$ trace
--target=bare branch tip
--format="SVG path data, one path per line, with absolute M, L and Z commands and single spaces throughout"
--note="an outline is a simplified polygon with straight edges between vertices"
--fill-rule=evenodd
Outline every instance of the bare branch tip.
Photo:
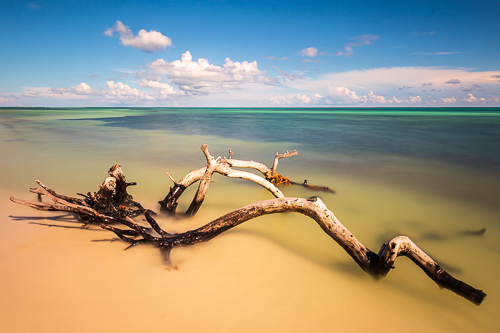
M 176 185 L 178 184 L 173 177 L 172 174 L 171 175 L 168 171 L 166 174 L 172 182 Z

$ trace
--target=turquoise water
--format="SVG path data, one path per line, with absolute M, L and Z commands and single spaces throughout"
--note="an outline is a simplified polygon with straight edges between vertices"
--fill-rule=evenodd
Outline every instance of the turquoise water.
M 500 108 L 432 108 L 314 109 L 192 108 L 103 108 L 43 109 L 0 109 L 0 116 L 5 119 L 38 119 L 42 131 L 60 131 L 70 147 L 72 143 L 81 142 L 75 149 L 91 148 L 94 154 L 118 154 L 119 161 L 131 155 L 141 156 L 145 163 L 149 159 L 156 162 L 165 161 L 179 166 L 197 161 L 198 147 L 205 142 L 215 145 L 218 154 L 224 155 L 229 146 L 237 153 L 251 154 L 253 159 L 265 162 L 278 150 L 298 150 L 303 158 L 297 158 L 289 167 L 297 171 L 308 168 L 313 162 L 317 171 L 359 178 L 380 179 L 387 182 L 419 187 L 432 186 L 441 175 L 444 168 L 462 169 L 480 176 L 500 175 Z M 447 190 L 450 195 L 463 195 L 470 190 L 465 186 L 459 188 L 450 181 L 438 187 L 437 191 Z M 145 143 L 126 135 L 127 131 L 149 136 L 149 140 L 155 140 L 152 136 L 175 135 L 168 143 L 159 137 L 154 142 Z M 491 190 L 492 186 L 486 186 L 482 194 L 478 190 L 479 200 L 492 202 L 497 192 Z M 164 153 L 172 150 L 185 152 L 184 158 L 180 160 Z M 15 122 L 3 122 L 5 130 L 10 129 L 15 134 Z M 105 138 L 105 132 L 112 132 L 116 134 Z M 30 140 L 23 137 L 16 140 Z
M 44 117 L 52 115 L 66 122 L 94 119 L 100 121 L 102 126 L 116 127 L 140 130 L 170 131 L 185 135 L 202 135 L 254 142 L 289 142 L 301 149 L 323 154 L 340 154 L 352 156 L 375 155 L 390 155 L 432 159 L 457 165 L 500 173 L 500 108 L 475 109 L 471 108 L 432 108 L 418 109 L 412 108 L 366 109 L 262 109 L 240 108 L 236 109 L 220 108 L 197 108 L 111 109 L 47 109 L 27 110 L 19 109 L 14 111 L 15 116 Z M 3 117 L 12 113 L 7 109 L 0 109 Z
M 176 180 L 206 163 L 199 146 L 207 143 L 213 156 L 226 156 L 229 147 L 238 159 L 250 159 L 271 165 L 275 153 L 296 149 L 298 156 L 280 161 L 277 171 L 296 181 L 327 186 L 335 190 L 336 194 L 323 194 L 292 186 L 281 188 L 285 195 L 304 197 L 318 195 L 360 241 L 376 252 L 384 241 L 398 235 L 407 235 L 453 274 L 488 293 L 484 305 L 476 307 L 449 292 L 440 290 L 408 260 L 398 259 L 395 270 L 380 283 L 375 284 L 310 220 L 293 214 L 265 217 L 250 222 L 207 244 L 173 252 L 173 260 L 181 267 L 174 273 L 163 270 L 155 249 L 137 248 L 123 253 L 123 243 L 89 243 L 94 237 L 75 231 L 29 225 L 30 218 L 53 216 L 12 205 L 7 199 L 2 204 L 2 234 L 11 236 L 1 245 L 5 258 L 2 270 L 12 272 L 1 281 L 5 286 L 17 279 L 26 282 L 10 289 L 19 299 L 19 309 L 2 303 L 3 322 L 10 322 L 23 314 L 34 298 L 45 309 L 44 318 L 68 316 L 74 322 L 79 316 L 58 304 L 82 305 L 66 291 L 77 285 L 83 299 L 84 315 L 98 317 L 111 328 L 117 325 L 101 315 L 109 308 L 120 309 L 120 317 L 133 318 L 121 291 L 101 290 L 96 283 L 117 283 L 117 272 L 127 272 L 119 278 L 126 287 L 142 281 L 141 289 L 148 297 L 126 293 L 152 326 L 166 328 L 154 314 L 166 307 L 177 315 L 169 317 L 170 328 L 196 323 L 174 320 L 190 312 L 215 332 L 222 312 L 229 314 L 223 320 L 234 328 L 243 323 L 249 332 L 280 329 L 289 332 L 335 330 L 341 322 L 350 322 L 355 327 L 341 326 L 345 330 L 391 331 L 374 308 L 394 314 L 393 323 L 413 327 L 415 331 L 494 332 L 499 325 L 496 313 L 500 304 L 499 294 L 500 228 L 500 108 L 377 108 L 373 109 L 129 108 L 14 109 L 0 108 L 0 192 L 30 199 L 27 189 L 38 179 L 64 194 L 92 191 L 101 183 L 111 165 L 120 162 L 129 181 L 136 181 L 138 186 L 130 189 L 135 198 L 153 210 L 172 184 L 165 173 L 170 171 Z M 201 225 L 231 210 L 255 201 L 271 198 L 268 192 L 242 181 L 216 177 L 198 217 L 181 223 L 162 216 L 158 219 L 170 231 L 181 231 Z M 73 261 L 61 256 L 62 249 L 95 257 Z M 24 329 L 45 327 L 45 331 L 54 331 L 55 327 L 34 318 Z M 68 265 L 77 273 L 55 285 L 49 283 L 54 276 L 67 276 Z M 186 209 L 194 192 L 194 187 L 186 192 L 179 205 L 180 210 Z M 60 303 L 43 304 L 47 288 Z M 128 328 L 144 329 L 132 320 L 123 319 Z M 483 228 L 488 229 L 483 237 L 465 236 Z M 46 276 L 45 289 L 40 288 L 35 276 Z M 95 331 L 96 326 L 85 320 L 82 330 Z M 96 307 L 86 295 L 90 295 L 107 306 Z M 159 290 L 168 290 L 171 295 L 151 296 Z M 260 327 L 248 318 L 264 318 Z M 26 276 L 26 270 L 38 269 L 32 278 Z M 41 251 L 45 255 L 35 262 L 31 258 Z M 199 301 L 185 301 L 186 293 Z M 234 311 L 235 303 L 243 311 Z M 27 242 L 22 233 L 31 235 Z
M 447 162 L 462 166 L 468 166 L 500 173 L 500 130 L 500 110 L 448 109 L 444 110 L 434 109 L 364 109 L 344 110 L 332 109 L 179 109 L 145 111 L 145 114 L 100 119 L 108 126 L 147 130 L 166 130 L 192 135 L 211 135 L 246 141 L 289 142 L 297 145 L 299 149 L 325 154 L 340 154 L 356 156 L 365 155 L 394 155 L 418 158 L 429 158 Z

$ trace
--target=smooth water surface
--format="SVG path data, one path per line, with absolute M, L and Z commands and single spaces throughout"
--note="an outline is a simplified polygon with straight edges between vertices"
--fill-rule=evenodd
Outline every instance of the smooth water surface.
M 0 109 L 0 136 L 1 252 L 1 322 L 8 332 L 60 332 L 150 331 L 257 332 L 268 331 L 301 332 L 350 331 L 395 332 L 403 327 L 409 332 L 495 332 L 500 323 L 496 314 L 500 304 L 498 287 L 500 251 L 498 218 L 500 211 L 500 110 L 494 109 L 91 109 Z M 238 159 L 251 159 L 271 165 L 275 153 L 296 149 L 299 155 L 279 162 L 278 171 L 296 181 L 329 186 L 336 194 L 319 193 L 296 186 L 281 187 L 286 196 L 319 196 L 355 236 L 374 251 L 394 236 L 407 235 L 455 276 L 489 294 L 479 308 L 448 291 L 441 290 L 406 258 L 398 258 L 395 269 L 385 279 L 374 283 L 311 219 L 295 214 L 268 215 L 241 225 L 206 244 L 174 250 L 171 257 L 178 269 L 166 269 L 156 248 L 138 247 L 125 251 L 122 242 L 90 242 L 114 238 L 106 231 L 46 227 L 32 222 L 79 227 L 71 215 L 37 211 L 10 203 L 8 195 L 35 200 L 28 190 L 35 178 L 66 195 L 97 190 L 111 164 L 120 163 L 128 179 L 139 184 L 129 190 L 135 199 L 154 210 L 172 183 L 164 173 L 169 172 L 177 179 L 206 163 L 199 147 L 206 142 L 213 156 L 226 156 L 230 147 Z M 159 215 L 158 219 L 165 229 L 176 232 L 192 229 L 247 203 L 271 198 L 271 194 L 255 185 L 219 176 L 214 178 L 205 202 L 196 218 L 178 222 Z M 186 209 L 196 189 L 192 188 L 184 194 L 178 209 Z M 483 237 L 470 235 L 486 227 Z

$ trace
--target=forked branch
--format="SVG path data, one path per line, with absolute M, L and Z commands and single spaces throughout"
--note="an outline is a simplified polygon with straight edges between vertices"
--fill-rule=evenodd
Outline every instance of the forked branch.
M 175 181 L 171 174 L 166 173 L 174 183 L 166 197 L 159 202 L 161 210 L 174 215 L 178 204 L 178 200 L 188 186 L 200 181 L 197 192 L 185 214 L 187 216 L 191 216 L 195 215 L 201 206 L 207 193 L 213 174 L 217 173 L 230 178 L 236 178 L 250 181 L 259 185 L 268 190 L 274 197 L 279 198 L 284 197 L 284 194 L 275 186 L 281 184 L 292 184 L 305 186 L 311 189 L 334 193 L 329 187 L 308 185 L 306 180 L 302 183 L 293 182 L 279 174 L 276 171 L 279 160 L 297 155 L 297 150 L 280 154 L 276 153 L 272 167 L 270 168 L 263 164 L 258 162 L 232 159 L 233 152 L 229 148 L 229 158 L 215 159 L 210 153 L 208 149 L 208 145 L 204 144 L 201 149 L 205 156 L 207 161 L 206 166 L 196 170 L 192 170 L 183 178 L 178 182 Z M 253 173 L 231 169 L 233 168 L 244 168 L 253 169 L 262 173 L 263 178 Z

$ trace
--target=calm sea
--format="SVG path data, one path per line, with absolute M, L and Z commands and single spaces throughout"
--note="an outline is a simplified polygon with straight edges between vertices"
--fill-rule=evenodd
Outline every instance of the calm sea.
M 144 321 L 153 329 L 178 327 L 200 330 L 202 322 L 206 331 L 256 331 L 319 332 L 338 329 L 348 331 L 395 332 L 405 324 L 415 331 L 494 332 L 500 325 L 496 312 L 500 306 L 500 267 L 500 108 L 183 108 L 0 108 L 0 189 L 5 198 L 2 203 L 1 235 L 10 239 L 1 245 L 4 259 L 2 270 L 12 272 L 0 280 L 3 285 L 16 285 L 0 295 L 1 300 L 16 298 L 18 307 L 2 300 L 2 319 L 13 332 L 27 330 L 54 331 L 57 327 L 43 319 L 67 316 L 67 329 L 77 320 L 84 331 L 96 331 L 98 324 L 81 320 L 79 315 L 61 304 L 84 307 L 84 316 L 98 318 L 103 327 L 144 328 Z M 155 249 L 139 248 L 123 252 L 120 242 L 89 242 L 111 234 L 31 225 L 33 221 L 67 223 L 72 217 L 57 218 L 49 212 L 38 212 L 9 203 L 8 194 L 31 199 L 28 189 L 36 178 L 66 195 L 96 190 L 111 165 L 119 162 L 129 180 L 139 183 L 129 192 L 154 211 L 172 183 L 164 173 L 169 172 L 177 179 L 206 163 L 199 146 L 207 143 L 213 156 L 227 156 L 228 147 L 235 153 L 232 158 L 254 160 L 271 166 L 275 153 L 296 149 L 299 155 L 279 162 L 278 171 L 295 181 L 334 188 L 335 194 L 319 193 L 296 186 L 281 187 L 286 196 L 308 197 L 317 194 L 358 239 L 375 251 L 386 241 L 397 235 L 407 235 L 452 274 L 489 294 L 482 306 L 476 307 L 450 292 L 441 290 L 407 259 L 399 258 L 394 271 L 384 280 L 375 284 L 312 220 L 292 214 L 263 217 L 241 226 L 206 245 L 172 252 L 178 271 L 165 271 Z M 243 205 L 272 197 L 267 191 L 243 181 L 215 177 L 200 213 L 189 221 L 172 221 L 163 216 L 157 217 L 167 230 L 176 232 L 194 228 Z M 135 314 L 127 305 L 122 290 L 138 283 L 147 297 L 129 291 L 128 295 L 146 320 L 134 321 Z M 194 185 L 182 198 L 178 210 L 186 209 L 195 191 Z M 21 320 L 27 311 L 45 309 L 42 316 Z M 394 330 L 380 317 L 379 310 L 391 314 Z M 81 289 L 80 299 L 70 296 L 72 288 Z M 62 253 L 65 249 L 79 258 L 78 263 Z M 26 276 L 28 269 L 34 269 L 39 280 Z M 104 289 L 105 283 L 120 285 L 117 289 Z M 470 236 L 485 227 L 484 236 Z M 102 304 L 93 306 L 92 296 Z M 190 316 L 201 318 L 200 322 L 189 320 Z M 116 315 L 126 319 L 117 324 Z M 48 291 L 56 300 L 46 299 Z M 54 276 L 65 276 L 54 283 Z

